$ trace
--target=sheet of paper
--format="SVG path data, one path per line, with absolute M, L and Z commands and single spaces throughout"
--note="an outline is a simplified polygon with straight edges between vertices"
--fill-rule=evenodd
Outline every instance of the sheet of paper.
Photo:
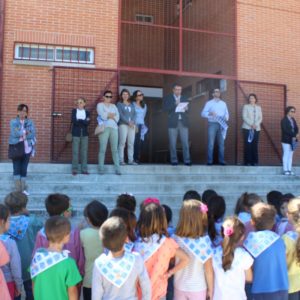
M 177 107 L 176 108 L 175 112 L 177 112 L 181 113 L 182 111 L 182 113 L 186 111 L 186 107 L 187 108 L 189 103 L 187 102 L 182 102 L 184 103 L 179 103 Z

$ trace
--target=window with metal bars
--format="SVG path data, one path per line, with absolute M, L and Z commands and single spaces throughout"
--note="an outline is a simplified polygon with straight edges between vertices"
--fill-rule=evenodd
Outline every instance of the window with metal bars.
M 16 42 L 14 50 L 14 59 L 19 60 L 41 61 L 56 62 L 71 63 L 90 64 L 94 64 L 94 49 L 92 48 L 75 47 L 69 46 L 44 45 L 40 44 L 17 43 Z

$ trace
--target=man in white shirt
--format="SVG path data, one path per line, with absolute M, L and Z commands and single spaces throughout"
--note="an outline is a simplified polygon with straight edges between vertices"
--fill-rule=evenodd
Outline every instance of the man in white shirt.
M 218 160 L 220 165 L 225 165 L 224 156 L 224 143 L 227 127 L 228 127 L 226 123 L 229 119 L 229 115 L 226 103 L 220 99 L 221 94 L 219 88 L 215 88 L 213 92 L 213 99 L 208 101 L 205 105 L 202 111 L 201 116 L 208 119 L 208 156 L 207 165 L 213 165 L 213 153 L 215 140 L 217 137 L 218 147 Z

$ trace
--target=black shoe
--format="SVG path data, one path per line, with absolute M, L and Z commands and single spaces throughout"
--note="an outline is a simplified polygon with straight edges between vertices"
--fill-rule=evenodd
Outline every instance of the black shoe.
M 171 165 L 173 166 L 177 166 L 178 164 L 178 162 L 172 162 Z
M 185 166 L 191 166 L 193 165 L 189 162 L 190 163 L 184 163 Z
M 212 166 L 214 164 L 212 163 L 207 163 L 208 166 Z
M 224 166 L 228 165 L 224 162 L 222 162 L 220 163 L 218 164 Z

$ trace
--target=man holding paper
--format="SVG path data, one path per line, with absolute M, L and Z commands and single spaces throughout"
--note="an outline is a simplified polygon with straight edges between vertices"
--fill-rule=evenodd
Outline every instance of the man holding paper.
M 185 165 L 190 166 L 191 164 L 189 146 L 188 113 L 188 101 L 185 97 L 181 95 L 182 91 L 182 86 L 178 84 L 173 84 L 173 93 L 166 96 L 163 102 L 163 110 L 168 113 L 168 131 L 169 137 L 170 159 L 172 166 L 178 165 L 178 161 L 176 147 L 178 133 L 179 131 L 182 146 L 183 150 L 183 159 Z
M 221 94 L 220 89 L 216 88 L 213 92 L 213 99 L 207 102 L 206 103 L 201 114 L 202 117 L 208 119 L 208 156 L 207 165 L 213 165 L 213 153 L 215 140 L 217 137 L 218 147 L 218 161 L 220 165 L 226 165 L 224 158 L 224 143 L 228 127 L 227 122 L 229 119 L 229 115 L 226 103 L 220 99 Z

